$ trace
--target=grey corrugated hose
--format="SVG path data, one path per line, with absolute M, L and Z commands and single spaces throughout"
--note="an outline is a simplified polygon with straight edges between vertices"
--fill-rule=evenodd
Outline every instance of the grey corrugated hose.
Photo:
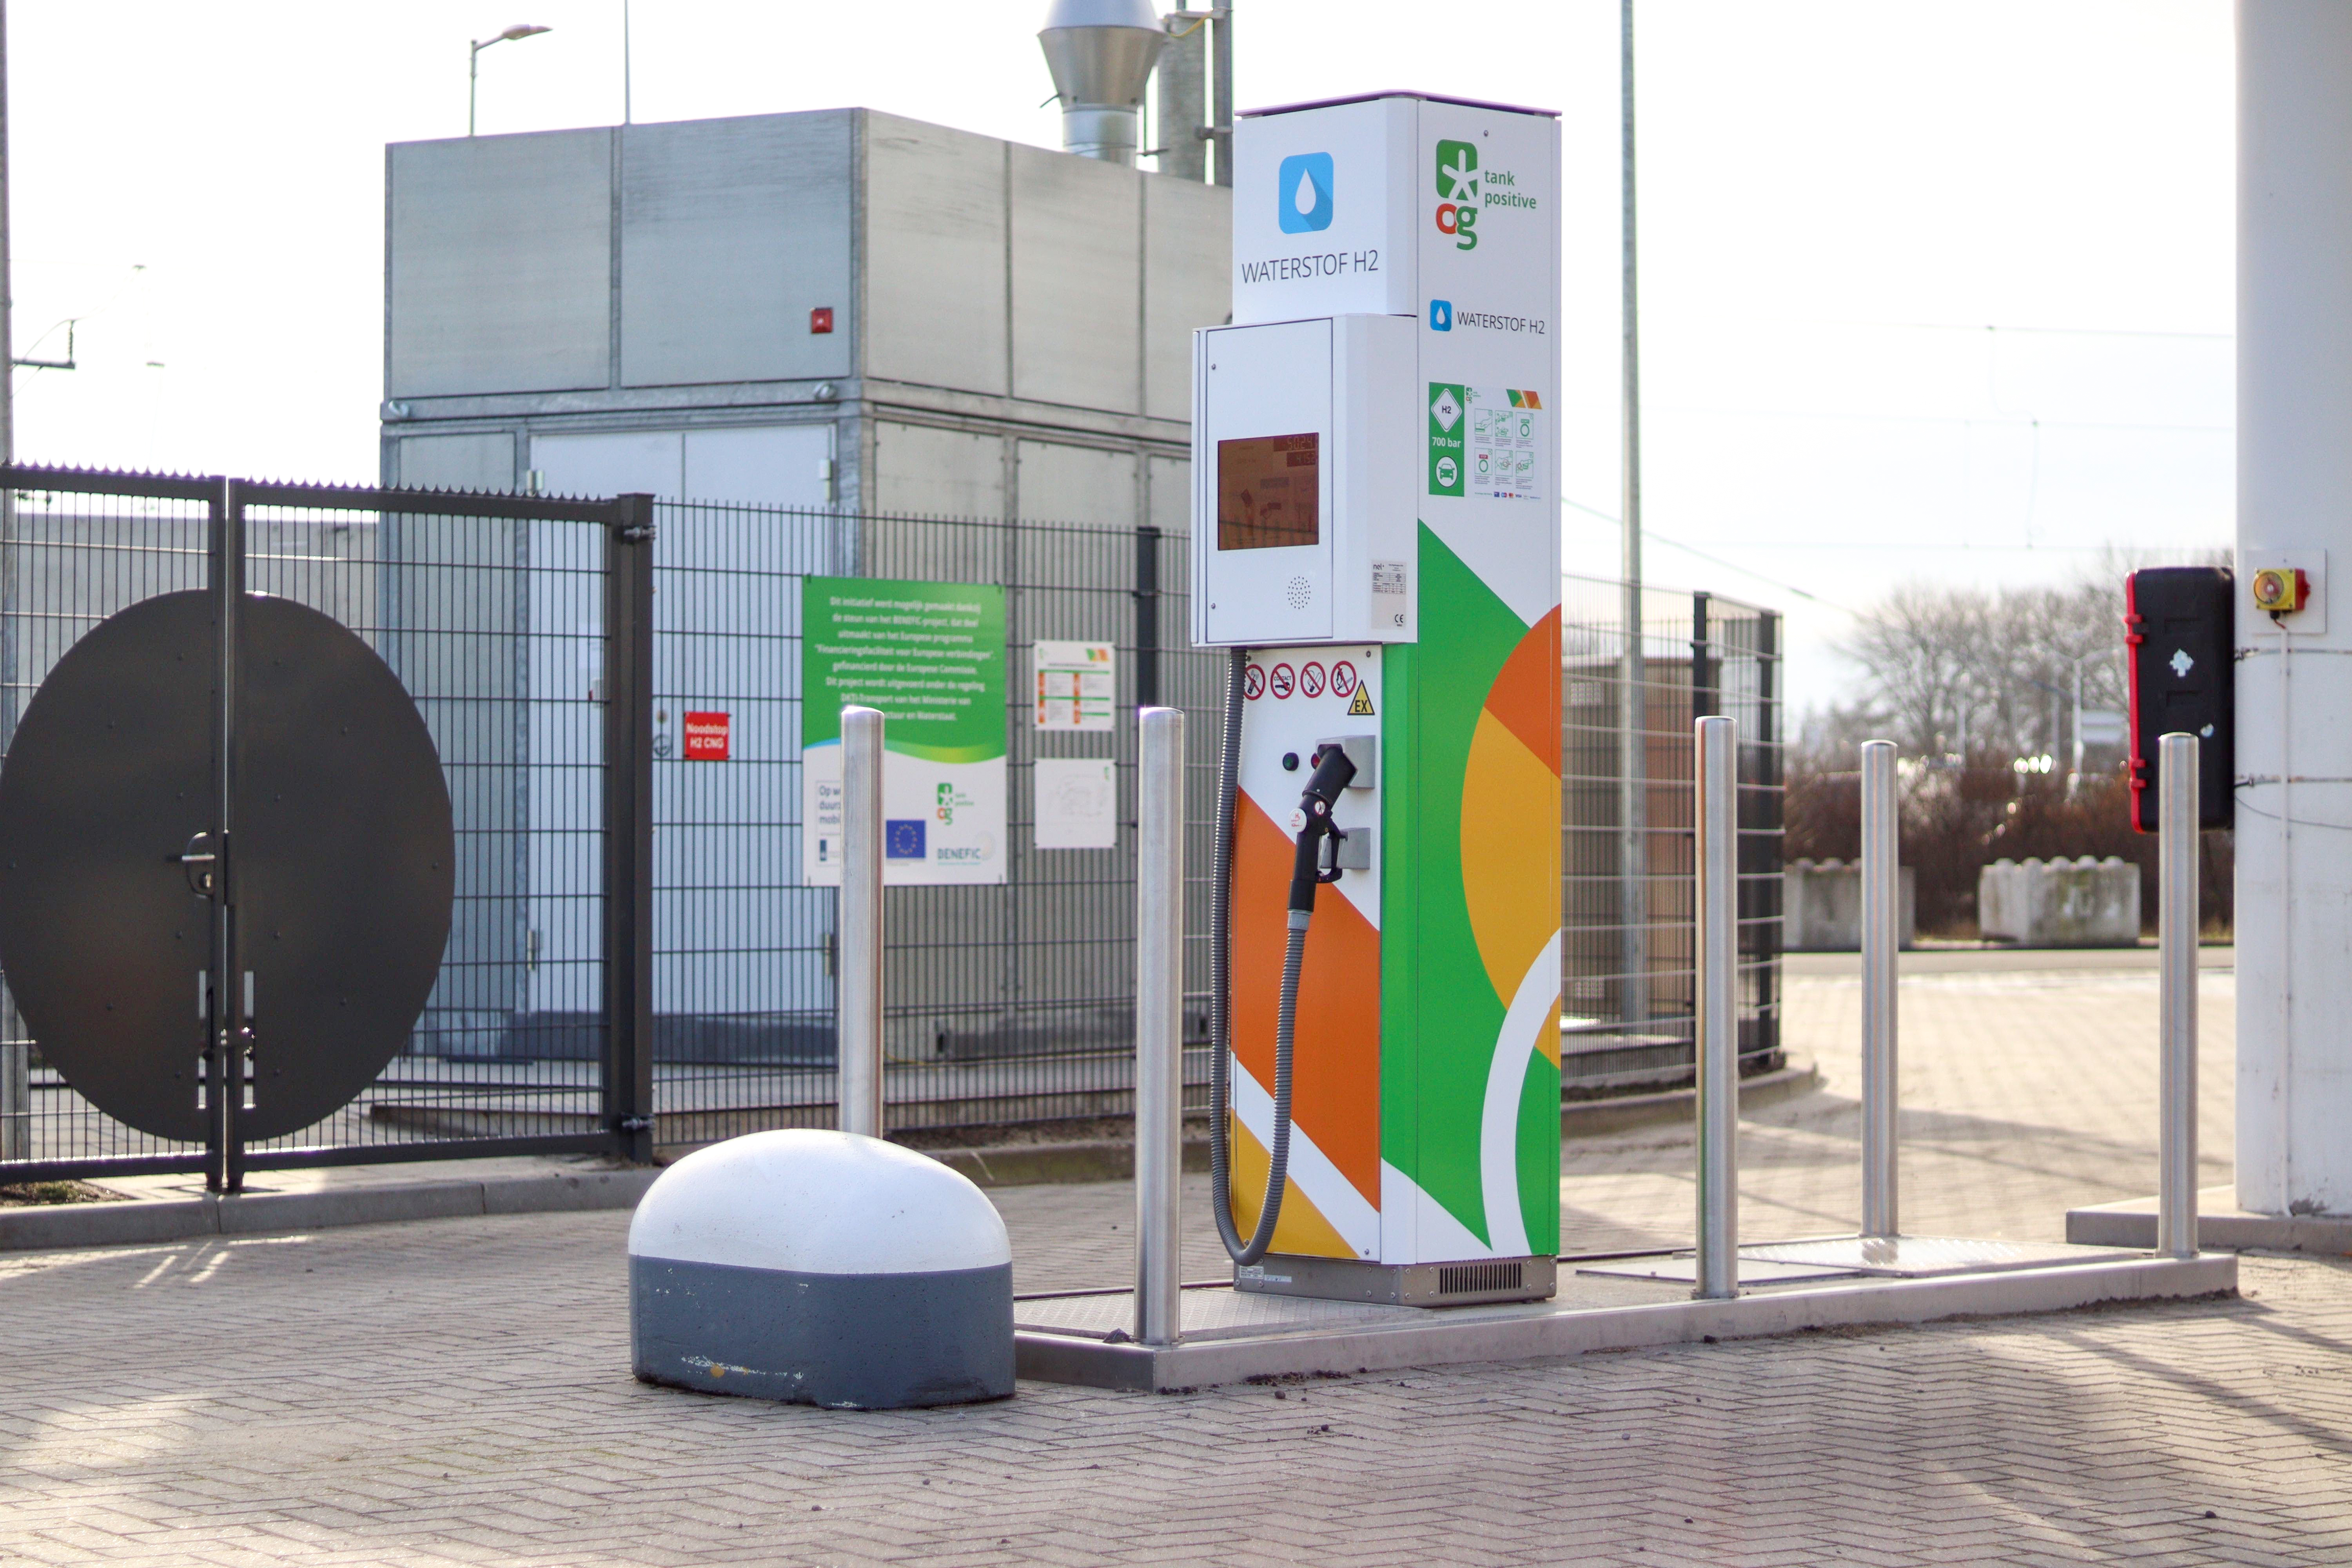
M 1234 648 L 1229 659 L 1221 741 L 1212 894 L 1212 991 L 1211 1169 L 1213 1209 L 1221 1238 L 1237 1266 L 1252 1266 L 1265 1258 L 1277 1224 L 1285 1188 L 1290 1139 L 1295 1016 L 1307 922 L 1305 913 L 1293 911 L 1287 934 L 1277 1026 L 1274 1129 L 1266 1188 L 1253 1237 L 1244 1245 L 1234 1224 L 1231 1205 L 1230 1054 L 1231 1050 L 1231 904 L 1234 822 L 1236 805 L 1246 650 Z

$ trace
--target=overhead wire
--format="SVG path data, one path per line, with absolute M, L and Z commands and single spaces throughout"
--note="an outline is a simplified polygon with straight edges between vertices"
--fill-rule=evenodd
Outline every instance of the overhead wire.
M 1643 531 L 1643 537 L 1770 586 L 1797 597 L 1847 615 L 1858 620 L 1867 620 L 1868 616 L 1809 591 L 1754 571 L 1724 558 L 1669 538 L 1645 527 Z M 1622 528 L 1622 518 L 1563 496 L 1562 504 Z

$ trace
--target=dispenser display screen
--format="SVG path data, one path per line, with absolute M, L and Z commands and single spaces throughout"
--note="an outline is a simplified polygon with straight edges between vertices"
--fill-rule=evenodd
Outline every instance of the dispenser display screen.
M 1222 440 L 1217 443 L 1217 548 L 1227 551 L 1316 545 L 1319 540 L 1319 434 L 1309 433 Z

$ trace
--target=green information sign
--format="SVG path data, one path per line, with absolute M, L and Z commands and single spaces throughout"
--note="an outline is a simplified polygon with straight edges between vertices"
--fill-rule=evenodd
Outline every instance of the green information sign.
M 840 710 L 847 704 L 873 707 L 886 715 L 885 878 L 890 883 L 1002 882 L 1005 874 L 1006 656 L 1003 590 L 992 584 L 812 576 L 803 580 L 802 605 L 802 729 L 803 773 L 803 873 L 813 884 L 838 885 L 842 856 Z

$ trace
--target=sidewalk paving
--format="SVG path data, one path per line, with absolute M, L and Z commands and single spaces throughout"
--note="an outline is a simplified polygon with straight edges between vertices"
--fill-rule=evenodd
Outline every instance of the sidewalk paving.
M 719 1563 L 1895 1563 L 2096 1562 L 2336 1563 L 2352 1559 L 2352 1261 L 2248 1258 L 2240 1300 L 2147 1306 L 1166 1396 L 1024 1384 L 1014 1401 L 963 1410 L 856 1415 L 681 1394 L 628 1378 L 622 1213 L 530 1214 L 0 1258 L 0 1563 L 651 1564 Z M 1971 973 L 1906 982 L 1906 1228 L 2057 1239 L 2066 1206 L 2146 1192 L 2155 1174 L 2155 977 L 2143 972 Z M 1790 978 L 1790 1043 L 1822 1065 L 1823 1092 L 1759 1114 L 1743 1131 L 1743 1231 L 1756 1240 L 1851 1226 L 1855 1203 L 1853 981 L 1831 974 Z M 1687 1134 L 1664 1130 L 1569 1144 L 1563 1180 L 1574 1248 L 1660 1244 L 1690 1231 Z M 1110 1185 L 1000 1190 L 1024 1290 L 1118 1283 L 1130 1271 L 1131 1194 Z M 2207 1182 L 2228 1179 L 2229 981 L 2209 973 L 2204 1017 Z M 1188 1277 L 1212 1278 L 1222 1266 L 1199 1181 L 1188 1186 Z

